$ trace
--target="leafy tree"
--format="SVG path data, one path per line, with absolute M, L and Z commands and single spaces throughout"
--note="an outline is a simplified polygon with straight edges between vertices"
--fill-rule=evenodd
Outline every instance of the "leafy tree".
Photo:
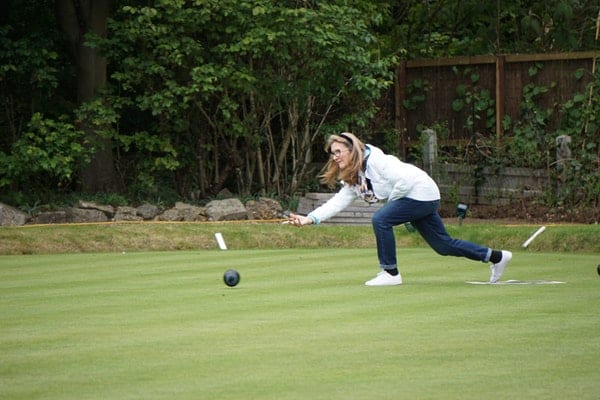
M 408 0 L 400 2 L 389 2 L 390 12 L 378 32 L 385 38 L 385 45 L 405 59 L 446 57 L 451 56 L 507 53 L 534 53 L 590 50 L 595 48 L 594 28 L 598 11 L 598 0 L 573 1 L 569 0 L 498 0 L 492 1 L 470 0 Z
M 40 0 L 34 3 L 7 1 L 1 3 L 0 16 L 0 112 L 0 193 L 26 201 L 27 194 L 38 194 L 50 190 L 62 191 L 73 190 L 73 183 L 79 167 L 87 158 L 79 147 L 83 142 L 72 122 L 74 100 L 65 89 L 73 75 L 68 67 L 68 59 L 63 55 L 62 38 L 57 29 L 53 11 L 53 2 Z
M 35 113 L 30 121 L 24 134 L 13 144 L 10 155 L 0 155 L 0 165 L 4 165 L 3 177 L 0 184 L 17 182 L 34 190 L 44 190 L 49 187 L 58 189 L 70 186 L 73 177 L 77 172 L 78 166 L 89 160 L 90 154 L 85 147 L 86 142 L 83 131 L 77 130 L 64 116 L 56 120 L 43 118 L 41 114 Z
M 90 68 L 95 58 L 94 54 L 83 46 L 83 35 L 86 29 L 93 29 L 92 17 L 86 13 L 87 19 L 76 19 L 90 3 L 86 2 L 36 0 L 31 2 L 2 1 L 0 36 L 0 103 L 3 112 L 0 117 L 0 129 L 5 133 L 0 136 L 0 185 L 5 192 L 13 191 L 22 195 L 26 192 L 38 196 L 45 190 L 76 190 L 75 184 L 79 183 L 82 170 L 87 172 L 83 178 L 84 188 L 94 191 L 113 186 L 108 185 L 101 188 L 90 186 L 91 179 L 99 177 L 100 166 L 110 172 L 111 160 L 102 154 L 110 156 L 112 149 L 95 146 L 89 139 L 93 138 L 94 132 L 88 130 L 88 137 L 82 135 L 80 129 L 85 129 L 85 124 L 75 120 L 74 110 L 81 101 L 91 97 L 105 75 L 106 65 L 101 63 L 94 68 Z M 55 8 L 65 25 L 68 21 L 74 24 L 68 28 L 74 53 L 78 62 L 73 66 L 64 35 L 59 31 Z M 94 2 L 94 6 L 99 6 L 108 2 Z M 94 19 L 101 16 L 95 8 Z
M 390 71 L 395 56 L 406 58 L 502 53 L 590 50 L 596 48 L 594 35 L 598 0 L 426 0 L 391 1 L 387 0 L 254 0 L 133 1 L 5 0 L 0 3 L 0 192 L 21 192 L 34 182 L 31 193 L 36 196 L 44 189 L 128 190 L 143 195 L 173 188 L 185 197 L 193 190 L 201 197 L 213 195 L 225 186 L 241 193 L 293 193 L 307 183 L 312 161 L 323 161 L 320 149 L 324 135 L 344 129 L 356 130 L 369 140 L 371 133 L 360 131 L 374 122 L 375 102 L 391 81 Z M 524 121 L 514 121 L 525 137 L 528 132 Z M 593 128 L 594 108 L 585 115 Z M 588 136 L 582 147 L 594 146 Z
M 293 193 L 307 174 L 314 144 L 335 124 L 362 126 L 375 111 L 373 102 L 391 82 L 390 61 L 376 54 L 376 41 L 369 28 L 377 13 L 346 5 L 315 2 L 231 1 L 205 0 L 192 3 L 180 1 L 157 1 L 154 7 L 123 7 L 110 24 L 111 35 L 107 39 L 97 38 L 89 42 L 101 48 L 114 65 L 111 86 L 102 99 L 86 109 L 100 126 L 115 121 L 112 136 L 122 150 L 121 166 L 133 165 L 137 183 L 150 190 L 161 177 L 173 177 L 180 193 L 198 190 L 202 196 L 214 195 L 227 184 L 242 193 L 260 192 Z
M 57 0 L 56 4 L 58 24 L 65 34 L 69 47 L 70 53 L 76 67 L 77 97 L 78 103 L 83 103 L 91 99 L 106 82 L 107 62 L 95 49 L 85 45 L 85 36 L 88 32 L 102 36 L 106 35 L 106 25 L 110 10 L 110 0 Z M 89 163 L 84 165 L 81 174 L 82 189 L 87 192 L 114 191 L 118 189 L 114 167 L 112 141 L 107 137 L 100 136 L 96 130 L 85 119 L 78 122 L 81 129 L 85 131 L 90 142 L 98 145 Z

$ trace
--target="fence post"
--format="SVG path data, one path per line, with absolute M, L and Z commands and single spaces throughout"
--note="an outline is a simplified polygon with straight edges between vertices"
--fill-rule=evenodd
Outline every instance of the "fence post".
M 423 144 L 423 165 L 427 172 L 431 175 L 433 174 L 434 168 L 436 162 L 437 154 L 437 139 L 436 132 L 431 129 L 426 129 L 421 133 L 424 137 Z
M 556 160 L 557 168 L 560 173 L 560 180 L 563 185 L 566 180 L 568 171 L 569 163 L 572 159 L 572 153 L 569 145 L 571 142 L 571 136 L 567 135 L 561 135 L 555 138 L 556 150 Z
M 504 111 L 505 87 L 505 55 L 497 55 L 496 62 L 495 90 L 496 112 L 496 145 L 497 149 L 500 149 L 502 143 L 503 123 L 505 109 Z
M 403 105 L 406 98 L 407 76 L 407 64 L 405 60 L 402 60 L 396 70 L 395 95 L 395 128 L 399 135 L 399 151 L 402 159 L 406 161 L 406 149 L 407 145 L 406 143 L 407 119 L 406 110 Z

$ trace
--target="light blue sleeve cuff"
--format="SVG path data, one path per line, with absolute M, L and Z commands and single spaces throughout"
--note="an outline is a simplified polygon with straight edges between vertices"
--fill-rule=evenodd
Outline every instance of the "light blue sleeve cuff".
M 320 224 L 320 220 L 314 215 L 309 213 L 307 216 L 312 219 L 314 225 L 316 225 Z

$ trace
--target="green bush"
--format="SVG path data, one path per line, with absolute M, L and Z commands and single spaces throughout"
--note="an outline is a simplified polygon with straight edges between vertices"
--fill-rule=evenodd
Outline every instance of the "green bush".
M 11 151 L 8 155 L 0 152 L 0 188 L 15 189 L 26 187 L 32 190 L 51 187 L 59 190 L 70 185 L 74 176 L 83 163 L 89 162 L 90 155 L 93 150 L 87 143 L 84 132 L 78 129 L 72 124 L 68 122 L 66 117 L 62 117 L 57 120 L 48 118 L 39 113 L 35 113 L 28 124 L 26 132 L 12 145 Z

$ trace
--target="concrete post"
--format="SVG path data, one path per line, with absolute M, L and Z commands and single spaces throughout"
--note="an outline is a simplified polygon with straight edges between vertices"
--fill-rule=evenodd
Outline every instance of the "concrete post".
M 423 138 L 423 161 L 424 169 L 432 176 L 434 169 L 437 157 L 437 136 L 435 131 L 431 129 L 426 129 L 422 132 Z

